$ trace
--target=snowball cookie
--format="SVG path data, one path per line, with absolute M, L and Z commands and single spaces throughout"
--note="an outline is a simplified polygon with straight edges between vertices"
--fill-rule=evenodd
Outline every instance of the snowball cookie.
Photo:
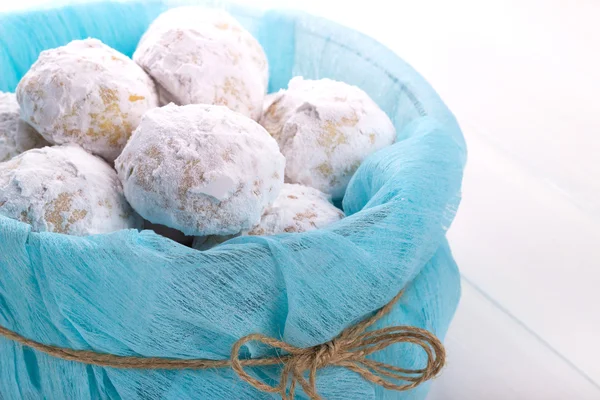
M 157 234 L 161 236 L 165 237 L 179 243 L 187 246 L 191 246 L 195 237 L 189 236 L 184 235 L 181 231 L 164 226 L 165 225 L 154 224 L 148 221 L 144 221 L 144 229 L 153 231 Z
M 273 205 L 266 210 L 261 219 L 260 223 L 244 234 L 251 235 L 273 235 L 286 232 L 302 232 L 322 228 L 345 217 L 344 213 L 332 204 L 329 196 L 313 188 L 295 184 L 285 184 L 279 194 Z
M 122 153 L 115 163 L 120 178 L 123 183 L 125 195 L 135 210 L 147 220 L 179 230 L 185 234 L 197 236 L 234 234 L 251 228 L 258 223 L 265 208 L 275 200 L 282 186 L 285 161 L 273 139 L 258 123 L 223 106 L 197 105 L 178 106 L 171 104 L 147 112 Z
M 0 164 L 0 215 L 19 220 L 30 224 L 33 230 L 38 232 L 47 231 L 81 236 L 139 227 L 140 222 L 123 195 L 121 185 L 114 170 L 102 160 L 73 145 L 66 145 L 26 151 L 9 161 Z
M 139 44 L 132 58 L 149 73 L 157 84 L 162 105 L 171 102 L 181 105 L 192 104 L 205 104 L 224 105 L 258 121 L 260 117 L 263 99 L 265 95 L 268 82 L 268 63 L 265 53 L 256 39 L 225 11 L 194 6 L 188 6 L 171 9 L 160 15 L 151 25 Z
M 8 93 L 0 92 L 0 162 L 6 161 L 27 150 L 34 148 L 40 148 L 49 145 L 33 128 L 19 118 L 19 106 L 14 93 Z
M 342 198 L 351 177 L 364 159 L 370 154 L 379 149 L 392 144 L 395 138 L 395 129 L 389 118 L 364 91 L 354 86 L 328 79 L 314 80 L 305 80 L 301 77 L 295 77 L 289 82 L 288 89 L 280 91 L 266 110 L 260 122 L 277 141 L 283 154 L 286 158 L 285 182 L 296 183 L 310 186 L 332 195 L 335 200 Z
M 124 55 L 114 50 L 95 39 L 74 40 L 65 46 L 42 52 L 36 62 L 21 80 L 17 88 L 17 98 L 21 107 L 21 117 L 31 125 L 50 142 L 56 144 L 75 143 L 92 153 L 100 156 L 111 162 L 119 155 L 131 133 L 137 126 L 143 113 L 149 109 L 158 106 L 158 101 L 153 82 L 140 67 Z

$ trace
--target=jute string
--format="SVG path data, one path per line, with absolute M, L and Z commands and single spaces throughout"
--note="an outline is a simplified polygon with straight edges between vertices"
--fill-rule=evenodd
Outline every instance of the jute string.
M 385 388 L 400 391 L 409 390 L 434 377 L 440 372 L 445 363 L 445 350 L 440 340 L 428 331 L 413 326 L 397 326 L 368 331 L 367 329 L 389 312 L 402 296 L 402 291 L 373 315 L 346 329 L 329 342 L 309 348 L 299 348 L 282 341 L 260 334 L 251 334 L 241 338 L 233 345 L 229 360 L 191 359 L 187 360 L 153 357 L 122 356 L 83 350 L 76 350 L 43 344 L 24 337 L 15 332 L 0 326 L 0 335 L 8 339 L 60 359 L 98 366 L 125 369 L 159 370 L 232 368 L 242 380 L 264 392 L 279 393 L 284 400 L 293 400 L 298 383 L 311 400 L 322 400 L 316 389 L 316 374 L 318 369 L 335 366 L 346 368 L 359 374 L 366 380 Z M 396 343 L 410 343 L 421 347 L 427 355 L 427 365 L 421 369 L 405 369 L 365 358 Z M 243 345 L 253 341 L 262 343 L 288 353 L 283 355 L 252 359 L 240 359 L 240 351 Z M 245 367 L 283 365 L 279 384 L 272 386 L 251 376 Z M 304 377 L 308 371 L 308 380 Z

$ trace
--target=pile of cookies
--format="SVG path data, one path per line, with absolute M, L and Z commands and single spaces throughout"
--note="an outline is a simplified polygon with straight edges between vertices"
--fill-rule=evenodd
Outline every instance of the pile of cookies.
M 307 80 L 297 76 L 289 82 L 288 89 L 266 95 L 269 77 L 267 57 L 257 40 L 225 11 L 191 6 L 171 9 L 158 17 L 144 35 L 131 59 L 95 39 L 77 40 L 59 48 L 44 51 L 17 86 L 16 94 L 0 93 L 0 214 L 30 224 L 33 230 L 78 235 L 104 233 L 127 228 L 148 229 L 199 249 L 207 249 L 237 235 L 273 235 L 321 228 L 345 216 L 331 201 L 341 199 L 352 175 L 368 155 L 395 142 L 395 130 L 388 116 L 359 88 L 329 79 Z

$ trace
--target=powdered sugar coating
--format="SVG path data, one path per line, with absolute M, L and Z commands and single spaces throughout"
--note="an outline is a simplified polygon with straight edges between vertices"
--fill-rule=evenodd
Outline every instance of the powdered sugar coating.
M 284 185 L 273 205 L 268 208 L 261 218 L 260 223 L 244 234 L 251 235 L 274 235 L 286 232 L 303 232 L 322 228 L 345 217 L 344 213 L 332 204 L 329 196 L 319 190 L 306 186 L 294 184 L 284 184 Z
M 102 160 L 73 145 L 67 145 L 30 150 L 6 162 L 0 164 L 0 214 L 30 224 L 33 231 L 41 232 L 46 231 L 81 236 L 139 227 L 141 221 L 135 214 L 123 196 L 121 185 L 114 170 Z
M 19 116 L 19 106 L 14 93 L 10 93 L 0 92 L 0 162 L 6 161 L 23 152 L 30 149 L 43 147 L 49 145 L 31 126 L 21 120 Z
M 258 121 L 261 113 L 262 102 L 265 95 L 268 82 L 268 62 L 263 49 L 253 36 L 225 11 L 194 6 L 187 6 L 171 9 L 160 15 L 151 25 L 139 43 L 133 59 L 153 77 L 157 84 L 161 104 L 172 102 L 179 105 L 194 104 L 207 104 L 224 105 Z
M 14 116 L 14 114 L 19 115 L 19 106 L 16 97 L 15 93 L 5 92 L 0 91 L 0 115 L 7 119 L 8 115 Z
M 144 112 L 158 105 L 158 98 L 152 81 L 138 65 L 124 55 L 95 39 L 74 40 L 65 46 L 42 52 L 36 62 L 22 79 L 17 88 L 17 98 L 21 107 L 21 116 L 50 142 L 56 144 L 75 143 L 92 153 L 112 162 L 120 153 L 131 133 L 137 126 Z
M 303 184 L 332 195 L 334 199 L 340 199 L 343 195 L 350 179 L 362 161 L 370 154 L 379 149 L 392 144 L 395 138 L 395 129 L 389 118 L 366 93 L 357 87 L 328 79 L 314 80 L 305 80 L 301 77 L 295 77 L 289 83 L 287 90 L 282 90 L 272 98 L 262 117 L 260 122 L 277 141 L 286 159 L 286 182 Z
M 115 164 L 120 178 L 124 186 L 125 195 L 136 211 L 149 221 L 179 230 L 188 235 L 221 235 L 234 234 L 248 229 L 257 224 L 265 208 L 274 201 L 282 186 L 285 161 L 275 142 L 259 124 L 225 107 L 206 105 L 194 105 L 178 106 L 172 104 L 148 111 Z

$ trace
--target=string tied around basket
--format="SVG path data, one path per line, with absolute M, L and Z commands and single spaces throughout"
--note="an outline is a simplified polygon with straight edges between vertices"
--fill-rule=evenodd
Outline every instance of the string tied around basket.
M 232 347 L 230 359 L 221 360 L 201 359 L 178 359 L 158 357 L 130 356 L 123 356 L 86 350 L 79 350 L 44 344 L 25 337 L 0 325 L 0 336 L 60 359 L 104 367 L 140 370 L 166 370 L 232 368 L 242 380 L 264 392 L 279 393 L 284 400 L 293 400 L 298 383 L 311 400 L 322 400 L 317 391 L 316 374 L 318 370 L 327 367 L 342 367 L 357 373 L 366 380 L 387 389 L 402 391 L 411 389 L 436 376 L 445 365 L 445 350 L 440 340 L 429 331 L 413 326 L 395 326 L 369 331 L 367 329 L 389 312 L 402 296 L 402 290 L 392 300 L 373 315 L 347 328 L 331 341 L 310 348 L 299 348 L 282 341 L 260 334 L 250 334 L 239 339 Z M 400 343 L 409 343 L 421 347 L 427 355 L 427 363 L 422 369 L 405 369 L 367 358 L 367 357 L 392 345 Z M 241 347 L 251 342 L 259 342 L 287 353 L 271 357 L 241 359 L 240 354 Z M 246 371 L 245 367 L 256 367 L 283 364 L 279 383 L 274 386 L 253 377 Z M 308 372 L 308 380 L 304 376 Z

